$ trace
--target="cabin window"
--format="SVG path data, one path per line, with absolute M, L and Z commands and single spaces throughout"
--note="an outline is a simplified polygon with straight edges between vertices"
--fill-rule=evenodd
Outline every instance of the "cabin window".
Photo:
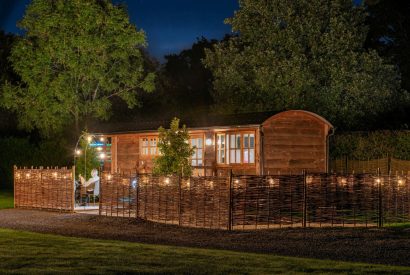
M 253 134 L 244 134 L 243 137 L 243 163 L 255 163 L 255 135 Z
M 240 164 L 241 162 L 241 134 L 230 134 L 229 147 L 229 162 L 235 164 Z
M 222 164 L 226 162 L 225 156 L 225 152 L 226 138 L 225 134 L 217 134 L 217 163 Z
M 191 145 L 194 149 L 194 152 L 191 158 L 191 165 L 194 166 L 203 166 L 203 157 L 204 153 L 203 138 L 191 138 L 190 141 Z
M 145 138 L 141 138 L 141 154 L 147 156 L 153 156 L 158 155 L 157 140 L 157 138 L 155 137 L 143 137 Z

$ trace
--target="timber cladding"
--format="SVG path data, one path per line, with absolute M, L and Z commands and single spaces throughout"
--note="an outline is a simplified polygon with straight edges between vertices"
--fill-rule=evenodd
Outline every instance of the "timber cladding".
M 304 170 L 311 172 L 323 172 L 327 171 L 327 139 L 328 133 L 331 127 L 330 123 L 316 115 L 305 111 L 287 111 L 274 116 L 270 118 L 263 123 L 263 151 L 264 157 L 263 164 L 265 174 L 281 174 L 300 173 Z
M 74 169 L 60 168 L 20 168 L 14 167 L 14 208 L 20 208 L 39 209 L 65 211 L 74 211 L 74 181 L 73 177 L 74 173 Z

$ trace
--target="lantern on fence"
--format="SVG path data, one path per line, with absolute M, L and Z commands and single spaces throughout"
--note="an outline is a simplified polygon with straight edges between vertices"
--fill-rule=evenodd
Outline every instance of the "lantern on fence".
M 271 188 L 279 186 L 279 179 L 269 178 L 268 183 L 269 183 L 269 187 L 271 187 Z
M 167 177 L 166 177 L 163 182 L 165 184 L 163 185 L 168 185 L 170 183 L 170 179 Z
M 31 175 L 30 173 L 26 173 L 26 178 L 29 179 Z
M 307 176 L 306 178 L 306 182 L 307 184 L 311 184 L 313 181 L 313 176 Z
M 210 189 L 213 189 L 214 187 L 214 182 L 213 181 L 209 181 L 209 185 Z
M 375 182 L 376 187 L 378 185 L 384 184 L 383 183 L 383 179 L 379 177 L 377 177 L 374 182 Z
M 18 173 L 16 175 L 16 179 L 20 179 L 21 175 L 22 174 Z
M 111 180 L 112 178 L 112 176 L 113 175 L 109 174 L 106 176 L 107 180 Z
M 343 177 L 337 177 L 337 181 L 339 185 L 346 186 L 347 182 L 347 178 Z
M 55 180 L 56 178 L 57 180 L 58 175 L 57 172 L 53 172 L 53 174 L 52 174 Z
M 398 177 L 397 183 L 399 187 L 401 187 L 405 186 L 405 180 L 401 179 L 403 178 Z
M 190 188 L 190 180 L 189 178 L 186 182 L 187 188 Z

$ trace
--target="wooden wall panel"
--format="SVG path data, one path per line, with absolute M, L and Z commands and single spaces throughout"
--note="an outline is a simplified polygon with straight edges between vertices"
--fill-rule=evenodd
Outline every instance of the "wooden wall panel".
M 121 136 L 121 135 L 117 137 L 117 145 L 116 143 L 117 150 L 116 155 L 117 163 L 116 167 L 118 172 L 128 172 L 133 170 L 135 171 L 139 164 L 139 139 L 138 135 L 133 135 Z
M 280 174 L 301 173 L 304 169 L 310 172 L 327 172 L 327 133 L 329 126 L 326 122 L 321 120 L 307 112 L 299 111 L 288 111 L 280 114 L 269 119 L 263 123 L 263 131 L 264 135 L 263 140 L 264 146 L 263 150 L 264 158 L 264 174 Z

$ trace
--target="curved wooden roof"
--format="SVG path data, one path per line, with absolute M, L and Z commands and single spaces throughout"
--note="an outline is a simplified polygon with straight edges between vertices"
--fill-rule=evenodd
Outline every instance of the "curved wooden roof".
M 306 115 L 313 118 L 321 123 L 322 123 L 329 126 L 329 128 L 334 128 L 332 124 L 327 120 L 321 116 L 315 113 L 303 110 L 287 110 L 289 111 L 284 111 L 276 114 L 272 116 L 265 120 L 262 124 L 263 124 L 269 121 L 291 114 L 301 114 Z

